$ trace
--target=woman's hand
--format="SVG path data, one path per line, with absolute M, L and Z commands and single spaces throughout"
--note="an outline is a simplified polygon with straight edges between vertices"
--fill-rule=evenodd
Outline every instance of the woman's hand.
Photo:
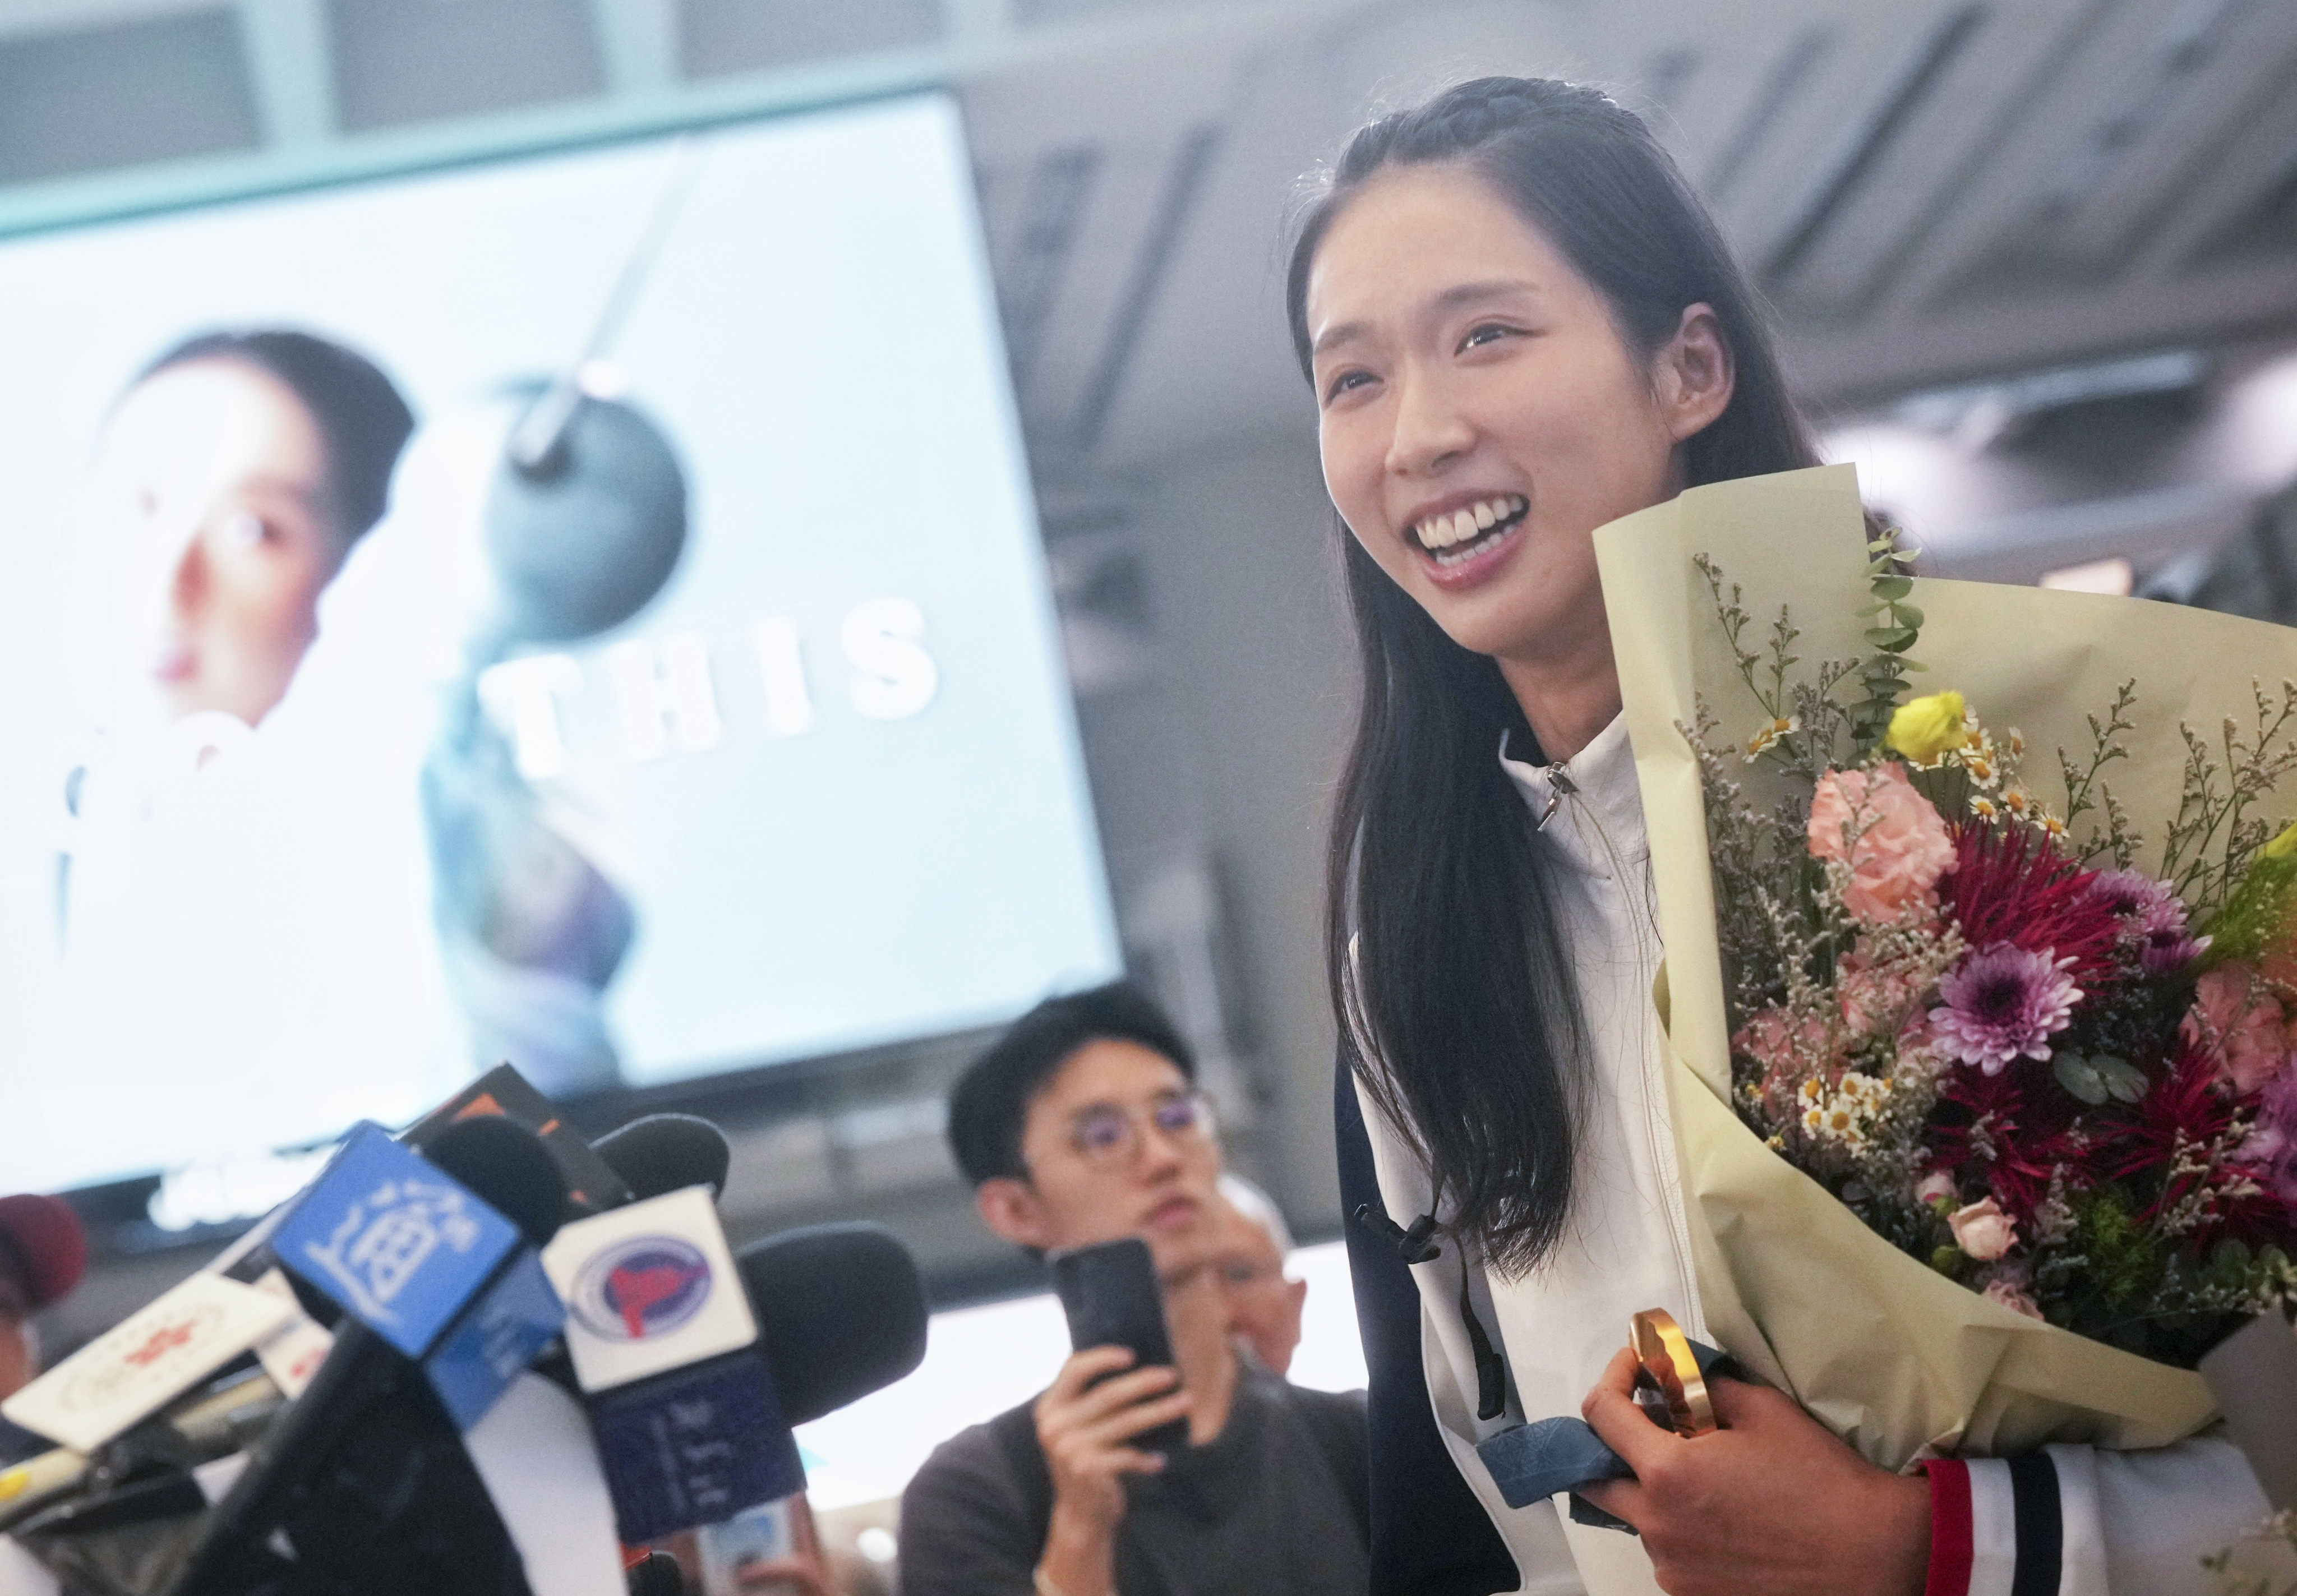
M 1720 1431 L 1688 1440 L 1654 1424 L 1632 1401 L 1636 1357 L 1624 1348 L 1583 1403 L 1583 1417 L 1634 1471 L 1635 1478 L 1585 1486 L 1577 1493 L 1639 1530 L 1660 1586 L 1673 1596 L 1921 1596 L 1926 1575 L 1931 1530 L 1927 1482 L 1892 1475 L 1868 1463 L 1779 1392 L 1725 1378 L 1708 1382 Z
M 1114 1540 L 1126 1507 L 1123 1477 L 1157 1472 L 1164 1467 L 1164 1457 L 1126 1444 L 1133 1436 L 1189 1413 L 1190 1394 L 1173 1389 L 1180 1377 L 1174 1368 L 1161 1366 L 1124 1372 L 1133 1358 L 1130 1349 L 1113 1345 L 1087 1349 L 1070 1357 L 1034 1408 L 1037 1431 L 1053 1485 L 1053 1508 L 1040 1568 L 1064 1596 L 1099 1596 L 1113 1590 Z

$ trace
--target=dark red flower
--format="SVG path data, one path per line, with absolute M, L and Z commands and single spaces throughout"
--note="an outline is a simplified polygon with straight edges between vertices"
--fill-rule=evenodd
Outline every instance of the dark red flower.
M 2077 1188 L 2089 1183 L 2083 1171 L 2092 1160 L 2091 1143 L 2079 1124 L 2056 1101 L 2063 1093 L 2043 1093 L 2036 1099 L 2025 1090 L 2038 1066 L 2028 1065 L 1989 1076 L 1976 1071 L 1955 1070 L 1941 1084 L 1942 1112 L 1927 1137 L 1938 1166 L 1980 1177 L 2001 1206 L 2022 1222 L 2029 1219 L 2047 1194 L 2055 1172 L 2070 1167 Z
M 2115 951 L 2120 924 L 2109 904 L 2089 891 L 2095 876 L 2060 852 L 2047 835 L 2026 825 L 1996 828 L 1972 825 L 1956 828 L 1957 865 L 1939 884 L 1942 900 L 1972 948 L 2005 942 L 2025 950 L 2075 960 L 2068 971 L 2086 995 L 2093 992 L 2116 971 Z
M 2155 1195 L 2135 1217 L 2146 1225 L 2192 1194 L 2202 1177 L 2174 1171 L 2177 1156 L 2211 1155 L 2221 1176 L 2240 1163 L 2240 1151 L 2220 1146 L 2239 1115 L 2255 1106 L 2227 1090 L 2217 1065 L 2205 1050 L 2181 1041 L 2165 1070 L 2155 1074 L 2145 1096 L 2126 1115 L 2102 1151 L 2101 1172 L 2106 1178 L 2133 1182 Z M 2229 1223 L 2238 1227 L 2270 1219 L 2282 1204 L 2268 1192 L 2254 1197 L 2219 1202 L 2187 1238 L 2190 1245 L 2203 1247 Z

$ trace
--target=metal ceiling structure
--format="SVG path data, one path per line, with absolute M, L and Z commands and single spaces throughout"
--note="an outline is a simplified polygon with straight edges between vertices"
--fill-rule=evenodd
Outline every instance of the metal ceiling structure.
M 1837 0 L 1512 0 L 1502 4 L 1365 0 L 874 0 L 831 8 L 797 0 L 0 0 L 0 228 L 945 82 L 959 87 L 975 132 L 984 204 L 1032 441 L 1050 475 L 1140 465 L 1190 447 L 1302 421 L 1274 294 L 1280 218 L 1293 184 L 1368 112 L 1474 71 L 1547 72 L 1598 81 L 1651 118 L 1778 307 L 1797 380 L 1820 405 L 1863 405 L 1915 387 L 2297 326 L 2297 8 L 2276 0 L 1925 0 L 1878 7 Z
M 1860 407 L 1910 390 L 2173 345 L 2286 332 L 2297 324 L 2297 8 L 2265 0 L 2015 0 L 1983 5 L 1941 0 L 1884 6 L 1769 0 L 1710 5 L 1637 0 L 1601 5 L 1360 5 L 1198 47 L 1193 104 L 1165 85 L 1122 95 L 1126 62 L 1070 60 L 989 77 L 967 91 L 984 135 L 984 187 L 1022 183 L 1036 160 L 1019 133 L 1058 104 L 1063 151 L 1093 151 L 1099 180 L 1060 234 L 1074 259 L 1062 295 L 1080 309 L 1107 297 L 1112 254 L 1140 251 L 1136 234 L 1210 101 L 1224 141 L 1133 350 L 1123 400 L 1099 432 L 1074 428 L 1075 379 L 1033 371 L 1024 398 L 1043 436 L 1089 438 L 1107 462 L 1142 462 L 1255 425 L 1302 400 L 1277 322 L 1273 259 L 1286 187 L 1370 111 L 1470 71 L 1550 72 L 1598 81 L 1651 118 L 1775 305 L 1804 394 L 1824 407 Z M 1149 128 L 1099 107 L 1153 91 L 1173 99 L 1165 127 Z M 993 234 L 1007 282 L 1034 241 L 1000 227 Z M 1082 76 L 1098 82 L 1091 95 L 1049 94 Z M 1081 325 L 1067 335 L 1080 351 L 1095 341 Z

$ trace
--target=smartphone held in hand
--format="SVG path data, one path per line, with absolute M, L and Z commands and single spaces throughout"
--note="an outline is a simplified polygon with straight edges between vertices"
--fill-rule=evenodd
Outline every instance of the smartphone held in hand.
M 1105 1345 L 1122 1345 L 1133 1353 L 1133 1369 L 1174 1365 L 1161 1290 L 1148 1245 L 1138 1238 L 1127 1238 L 1053 1253 L 1049 1258 L 1057 1293 L 1063 1305 L 1075 1352 Z M 1176 1419 L 1140 1434 L 1131 1444 L 1144 1451 L 1170 1453 L 1187 1446 L 1190 1436 L 1186 1419 Z

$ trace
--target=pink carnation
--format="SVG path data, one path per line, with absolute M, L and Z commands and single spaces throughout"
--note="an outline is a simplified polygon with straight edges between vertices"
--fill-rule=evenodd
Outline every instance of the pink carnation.
M 1798 1078 L 1826 1062 L 1831 1050 L 1827 1028 L 1817 1016 L 1807 1015 L 1796 1021 L 1786 1008 L 1774 1004 L 1756 1013 L 1732 1040 L 1735 1051 L 1761 1064 L 1767 1078 Z
M 1996 1261 L 2006 1255 L 2018 1241 L 2014 1223 L 1991 1196 L 1956 1210 L 1947 1219 L 1957 1246 L 1970 1257 L 1983 1262 Z
M 1812 856 L 1848 864 L 1852 876 L 1844 896 L 1845 908 L 1857 920 L 1875 925 L 1897 922 L 1912 909 L 1933 905 L 1935 883 L 1955 865 L 1956 854 L 1946 824 L 1933 805 L 1912 786 L 1900 765 L 1887 762 L 1870 770 L 1830 770 L 1821 777 L 1813 799 L 1807 833 Z
M 2181 1033 L 2188 1043 L 2203 1050 L 2219 1066 L 2222 1074 L 2236 1092 L 2244 1096 L 2260 1090 L 2284 1069 L 2291 1057 L 2288 1022 L 2281 1004 L 2247 964 L 2230 961 L 2203 974 L 2197 982 L 2194 1003 L 2181 1023 Z
M 1840 963 L 1837 992 L 1843 1020 L 1854 1040 L 1898 1032 L 1925 989 L 1906 967 L 1872 967 L 1862 946 L 1843 958 Z

